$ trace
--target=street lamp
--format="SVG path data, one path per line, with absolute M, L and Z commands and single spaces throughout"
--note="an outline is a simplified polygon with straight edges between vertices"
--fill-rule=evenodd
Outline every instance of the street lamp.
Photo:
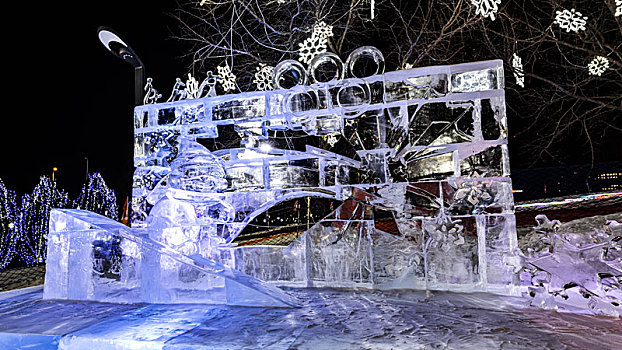
M 88 157 L 84 157 L 84 158 L 86 161 L 86 175 L 85 180 L 88 184 L 89 167 Z
M 141 105 L 143 102 L 144 68 L 142 62 L 133 50 L 111 29 L 107 27 L 102 26 L 97 29 L 99 39 L 106 48 L 116 56 L 129 63 L 135 68 L 135 105 Z
M 58 170 L 57 167 L 53 167 L 52 170 L 53 170 L 52 175 L 52 181 L 55 182 L 55 172 Z

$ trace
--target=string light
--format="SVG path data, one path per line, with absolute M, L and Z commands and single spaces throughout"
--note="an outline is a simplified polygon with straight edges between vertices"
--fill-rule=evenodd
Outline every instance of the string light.
M 6 268 L 11 262 L 18 261 L 28 266 L 43 262 L 46 258 L 50 212 L 52 208 L 77 208 L 92 211 L 114 219 L 118 219 L 118 209 L 114 191 L 107 187 L 103 179 L 99 173 L 94 173 L 89 175 L 88 179 L 76 201 L 71 201 L 67 193 L 57 188 L 57 184 L 47 176 L 42 176 L 32 192 L 21 197 L 21 203 L 17 203 L 15 193 L 6 189 L 4 184 L 0 178 L 0 270 Z

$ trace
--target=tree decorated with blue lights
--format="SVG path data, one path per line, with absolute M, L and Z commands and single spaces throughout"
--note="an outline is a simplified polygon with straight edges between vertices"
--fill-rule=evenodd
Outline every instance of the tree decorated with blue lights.
M 47 249 L 47 234 L 49 231 L 49 224 L 50 212 L 52 208 L 69 208 L 70 202 L 67 193 L 57 188 L 56 183 L 46 176 L 42 176 L 31 194 L 27 194 L 23 196 L 17 222 L 17 228 L 19 236 L 17 240 L 17 251 L 22 262 L 30 265 L 45 261 Z
M 11 261 L 15 253 L 15 206 L 15 193 L 11 191 L 7 190 L 2 180 L 0 178 L 0 270 L 6 267 Z
M 85 210 L 100 214 L 115 220 L 118 220 L 118 208 L 116 196 L 114 190 L 110 189 L 106 184 L 100 173 L 90 173 L 87 181 L 83 186 L 80 194 L 74 205 L 76 209 Z

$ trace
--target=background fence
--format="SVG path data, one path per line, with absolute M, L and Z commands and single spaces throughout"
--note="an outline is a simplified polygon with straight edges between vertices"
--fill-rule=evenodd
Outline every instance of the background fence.
M 512 180 L 516 205 L 515 209 L 517 222 L 517 226 L 535 226 L 535 216 L 539 214 L 545 214 L 551 219 L 556 219 L 565 222 L 585 217 L 622 212 L 622 162 L 610 162 L 591 165 L 570 166 L 516 170 L 512 174 Z

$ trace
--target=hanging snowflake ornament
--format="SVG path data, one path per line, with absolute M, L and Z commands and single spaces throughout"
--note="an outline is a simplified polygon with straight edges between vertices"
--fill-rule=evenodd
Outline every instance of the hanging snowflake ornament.
M 564 9 L 563 11 L 556 11 L 556 15 L 554 23 L 558 24 L 562 29 L 566 29 L 566 32 L 571 32 L 569 31 L 577 32 L 581 30 L 586 30 L 585 26 L 587 22 L 588 17 L 584 16 L 579 12 L 574 9 L 568 10 Z
M 333 36 L 333 27 L 334 26 L 326 24 L 324 21 L 320 21 L 314 25 L 312 31 L 312 36 L 321 37 L 319 38 L 327 39 Z
M 590 75 L 596 75 L 601 76 L 601 74 L 605 72 L 609 67 L 609 63 L 608 59 L 602 56 L 596 56 L 588 65 L 587 67 Z
M 622 0 L 615 0 L 616 7 L 615 16 L 615 17 L 622 16 Z
M 513 70 L 517 85 L 518 85 L 524 88 L 524 72 L 523 67 L 522 60 L 515 52 L 513 55 L 512 64 Z
M 480 14 L 484 17 L 489 17 L 493 22 L 495 19 L 495 15 L 498 11 L 498 6 L 502 0 L 471 0 L 472 5 L 475 6 L 476 10 L 475 14 Z
M 275 68 L 262 63 L 255 69 L 257 70 L 254 76 L 253 82 L 256 86 L 257 90 L 260 91 L 273 90 L 272 79 L 273 73 Z
M 225 92 L 231 91 L 235 90 L 236 75 L 232 73 L 230 68 L 227 63 L 225 66 L 218 66 L 217 71 L 219 76 L 219 80 Z
M 322 53 L 325 53 L 327 49 L 327 38 L 318 36 L 313 36 L 298 44 L 299 46 L 298 52 L 299 54 L 299 60 L 303 63 L 308 64 L 313 58 Z

